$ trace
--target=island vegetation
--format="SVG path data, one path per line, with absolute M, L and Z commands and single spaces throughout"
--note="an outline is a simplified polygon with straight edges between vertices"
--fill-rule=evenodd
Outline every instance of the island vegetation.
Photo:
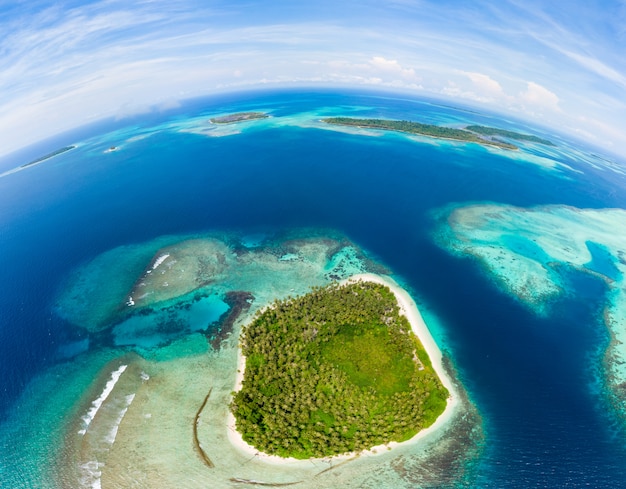
M 305 296 L 276 302 L 258 314 L 242 333 L 242 351 L 246 359 L 242 388 L 234 394 L 231 406 L 237 429 L 245 441 L 265 453 L 301 459 L 329 456 L 367 449 L 393 441 L 405 441 L 433 423 L 446 407 L 448 392 L 435 373 L 427 353 L 400 310 L 394 293 L 384 285 L 362 281 L 343 285 L 333 284 L 324 288 L 315 288 Z
M 261 112 L 242 112 L 238 113 L 230 114 L 211 118 L 210 121 L 211 123 L 220 124 L 228 124 L 233 123 L 267 118 L 270 116 L 265 113 Z
M 464 128 L 468 131 L 488 137 L 497 136 L 505 137 L 511 139 L 522 141 L 532 142 L 550 146 L 555 146 L 555 144 L 548 140 L 532 135 L 524 134 L 502 129 L 485 126 L 475 125 L 471 125 Z
M 322 122 L 332 124 L 393 131 L 426 136 L 488 145 L 510 150 L 520 149 L 515 145 L 491 138 L 488 139 L 468 130 L 401 120 L 373 119 L 350 118 L 344 117 L 322 118 Z
M 25 168 L 32 165 L 35 165 L 53 157 L 71 150 L 76 148 L 75 144 L 74 145 L 66 146 L 40 157 L 27 163 L 23 164 L 20 168 Z

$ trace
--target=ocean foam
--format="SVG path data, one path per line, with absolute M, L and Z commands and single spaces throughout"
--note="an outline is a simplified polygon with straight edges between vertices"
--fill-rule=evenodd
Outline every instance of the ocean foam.
M 84 435 L 102 405 L 111 393 L 115 385 L 127 367 L 127 365 L 122 365 L 111 374 L 111 378 L 107 383 L 100 396 L 93 401 L 90 408 L 85 416 L 81 417 L 85 423 L 84 428 L 78 432 L 79 434 Z
M 152 267 L 152 270 L 154 270 L 159 267 L 162 263 L 164 263 L 167 258 L 170 257 L 170 254 L 166 253 L 158 257 Z
M 79 467 L 82 469 L 84 475 L 81 479 L 81 485 L 84 487 L 89 487 L 92 489 L 101 489 L 101 477 L 102 473 L 101 468 L 105 465 L 95 461 L 89 461 Z

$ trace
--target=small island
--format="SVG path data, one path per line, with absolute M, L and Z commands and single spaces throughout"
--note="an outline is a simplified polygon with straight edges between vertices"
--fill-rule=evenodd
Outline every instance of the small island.
M 234 395 L 231 405 L 237 429 L 244 441 L 264 453 L 285 458 L 309 459 L 363 451 L 379 445 L 408 440 L 432 424 L 446 409 L 449 393 L 438 377 L 424 347 L 412 330 L 412 325 L 400 309 L 397 295 L 381 282 L 359 280 L 315 288 L 306 295 L 275 302 L 261 312 L 243 329 L 241 349 L 246 362 L 241 387 Z
M 549 146 L 556 146 L 553 142 L 533 135 L 529 135 L 507 130 L 485 126 L 475 125 L 470 125 L 465 128 L 466 131 L 470 131 L 474 133 L 489 137 L 495 136 L 499 136 L 520 141 L 523 141 L 537 143 Z
M 24 168 L 41 163 L 42 162 L 56 156 L 74 149 L 77 147 L 74 145 L 69 145 L 71 146 L 66 146 L 56 150 L 20 166 L 20 168 Z
M 239 122 L 255 120 L 260 119 L 264 119 L 270 117 L 266 113 L 260 112 L 241 112 L 239 113 L 230 114 L 211 118 L 209 122 L 216 124 L 229 124 Z
M 511 150 L 519 150 L 517 146 L 495 139 L 487 139 L 467 130 L 429 124 L 424 124 L 411 121 L 390 120 L 382 119 L 367 119 L 339 117 L 321 119 L 323 123 L 364 128 L 377 129 L 414 134 L 442 139 L 476 143 Z

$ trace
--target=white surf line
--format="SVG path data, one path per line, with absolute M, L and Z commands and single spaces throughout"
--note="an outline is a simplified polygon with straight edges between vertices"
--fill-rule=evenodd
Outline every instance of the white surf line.
M 152 270 L 154 270 L 160 266 L 169 256 L 170 258 L 170 254 L 166 253 L 158 257 L 155 262 L 153 266 L 152 265 Z
M 101 406 L 111 393 L 115 385 L 127 367 L 127 365 L 122 365 L 111 374 L 111 379 L 106 383 L 105 387 L 99 397 L 92 402 L 91 406 L 86 415 L 82 417 L 82 418 L 85 423 L 85 427 L 77 433 L 84 435 L 86 432 L 90 424 L 93 420 Z
M 168 252 L 164 254 L 159 256 L 155 261 L 150 270 L 147 270 L 146 274 L 150 274 L 151 272 L 155 270 L 162 264 L 171 256 Z M 130 295 L 126 302 L 127 306 L 131 307 L 135 305 L 135 299 Z M 136 299 L 139 300 L 147 295 L 146 293 Z M 146 285 L 143 282 L 142 285 Z M 172 262 L 173 263 L 176 261 Z
M 80 466 L 83 474 L 81 478 L 81 486 L 85 488 L 96 489 L 101 489 L 102 487 L 101 481 L 102 471 L 106 464 L 97 459 L 95 459 L 85 463 Z M 106 454 L 114 444 L 118 431 L 120 425 L 124 417 L 135 397 L 135 393 L 125 396 L 125 405 L 123 409 L 121 409 L 108 434 L 104 437 L 104 441 L 109 446 L 103 447 Z
M 101 478 L 107 455 L 111 448 L 115 442 L 121 423 L 124 418 L 134 399 L 137 394 L 133 393 L 123 397 L 123 402 L 122 407 L 113 421 L 108 433 L 104 435 L 98 444 L 98 447 L 93 455 L 95 455 L 94 459 L 85 463 L 80 466 L 83 474 L 81 478 L 81 486 L 85 488 L 94 489 L 102 489 Z M 114 381 L 118 381 L 121 374 L 118 369 L 114 374 L 120 373 Z M 142 381 L 145 382 L 144 377 L 146 374 L 142 373 Z M 113 378 L 107 385 L 113 382 Z

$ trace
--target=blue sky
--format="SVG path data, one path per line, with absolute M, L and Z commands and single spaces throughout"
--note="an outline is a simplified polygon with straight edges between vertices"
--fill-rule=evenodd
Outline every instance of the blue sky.
M 224 1 L 162 0 L 71 2 L 0 0 L 0 156 L 46 137 L 112 115 L 117 117 L 176 106 L 183 99 L 225 91 L 270 86 L 327 86 L 379 88 L 473 104 L 550 126 L 626 157 L 626 0 L 476 0 L 348 0 L 318 1 L 276 0 Z

